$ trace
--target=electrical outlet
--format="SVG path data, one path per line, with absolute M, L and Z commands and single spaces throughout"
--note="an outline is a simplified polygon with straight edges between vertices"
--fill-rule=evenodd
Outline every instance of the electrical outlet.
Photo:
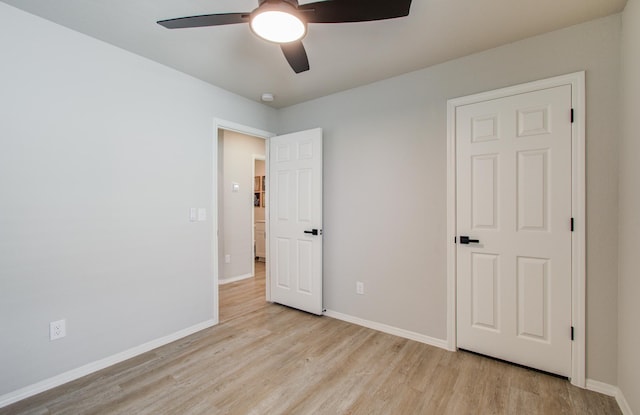
M 226 254 L 225 257 L 225 263 L 229 264 L 230 262 L 231 264 L 231 256 L 230 254 Z
M 359 282 L 356 282 L 356 293 L 360 295 L 363 295 L 364 293 L 364 284 L 365 283 L 357 281 Z
M 62 319 L 63 320 L 53 321 L 55 322 L 50 322 L 50 340 L 56 340 L 62 338 L 66 336 L 66 320 Z

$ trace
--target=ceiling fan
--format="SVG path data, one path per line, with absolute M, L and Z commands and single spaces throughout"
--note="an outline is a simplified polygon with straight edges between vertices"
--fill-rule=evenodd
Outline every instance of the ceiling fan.
M 187 28 L 213 26 L 243 23 L 249 23 L 252 31 L 258 36 L 268 41 L 280 44 L 282 50 L 285 57 L 296 74 L 309 70 L 309 61 L 301 39 L 307 34 L 307 23 L 342 23 L 372 21 L 403 17 L 409 14 L 411 0 L 327 0 L 299 5 L 297 0 L 258 0 L 259 4 L 257 8 L 250 12 L 242 13 L 227 13 L 191 16 L 158 21 L 157 23 L 169 29 Z

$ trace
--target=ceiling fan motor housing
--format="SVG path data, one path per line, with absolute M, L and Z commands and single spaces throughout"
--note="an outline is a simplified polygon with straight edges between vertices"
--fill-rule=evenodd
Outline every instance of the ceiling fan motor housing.
M 297 0 L 259 0 L 259 6 L 251 12 L 251 18 L 257 14 L 267 11 L 279 11 L 291 14 L 299 18 L 301 14 L 298 9 L 298 4 Z
M 260 6 L 265 3 L 281 3 L 285 2 L 288 3 L 297 8 L 298 6 L 298 1 L 296 0 L 258 0 L 259 6 Z

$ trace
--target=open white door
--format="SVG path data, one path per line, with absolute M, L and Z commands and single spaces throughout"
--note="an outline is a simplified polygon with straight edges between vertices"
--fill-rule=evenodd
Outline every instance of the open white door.
M 269 143 L 269 260 L 271 301 L 319 315 L 323 313 L 322 291 L 322 129 L 315 129 L 270 138 Z

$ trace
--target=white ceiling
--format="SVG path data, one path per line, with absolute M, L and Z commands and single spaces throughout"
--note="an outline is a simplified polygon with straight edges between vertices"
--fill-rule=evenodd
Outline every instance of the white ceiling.
M 291 70 L 278 46 L 256 38 L 246 24 L 201 28 L 168 30 L 156 24 L 156 20 L 203 14 L 252 11 L 257 5 L 257 0 L 2 0 L 3 2 L 166 65 L 210 83 L 259 102 L 262 92 L 274 93 L 276 100 L 269 105 L 280 108 L 412 71 L 528 37 L 622 11 L 627 0 L 413 0 L 410 15 L 404 18 L 375 22 L 340 24 L 312 24 L 303 42 L 309 56 L 311 70 L 297 75 Z M 301 4 L 313 1 L 299 0 Z

